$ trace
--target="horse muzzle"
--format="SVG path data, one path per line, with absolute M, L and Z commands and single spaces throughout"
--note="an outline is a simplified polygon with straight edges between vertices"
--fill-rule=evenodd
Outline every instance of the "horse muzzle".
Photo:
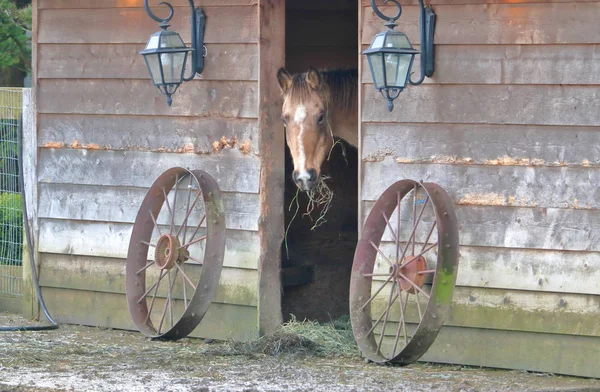
M 318 177 L 317 173 L 315 169 L 310 169 L 306 171 L 294 171 L 292 175 L 294 182 L 301 191 L 310 191 L 314 187 L 317 182 Z

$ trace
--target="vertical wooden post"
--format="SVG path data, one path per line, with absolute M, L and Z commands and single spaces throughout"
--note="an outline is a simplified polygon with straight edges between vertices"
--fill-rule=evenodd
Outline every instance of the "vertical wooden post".
M 282 101 L 276 75 L 279 68 L 285 65 L 285 0 L 259 0 L 259 122 L 261 161 L 260 193 L 261 215 L 259 222 L 260 252 L 259 267 L 259 331 L 261 335 L 272 331 L 282 323 L 280 270 L 281 266 L 281 248 L 284 232 L 284 178 L 285 174 L 284 161 L 284 132 L 280 117 Z
M 32 89 L 27 88 L 23 90 L 23 129 L 22 142 L 23 150 L 22 154 L 23 168 L 24 189 L 22 189 L 22 196 L 26 201 L 28 224 L 31 231 L 33 242 L 34 259 L 38 262 L 37 249 L 37 153 L 36 111 L 35 104 L 35 100 L 32 93 Z M 34 284 L 30 260 L 31 255 L 29 251 L 26 234 L 24 232 L 23 237 L 23 315 L 28 318 L 37 318 L 39 306 Z M 36 271 L 39 267 L 36 264 Z
M 37 170 L 38 157 L 37 140 L 37 70 L 38 58 L 37 54 L 38 32 L 38 0 L 32 0 L 32 88 L 24 89 L 23 96 L 23 133 L 22 137 L 23 155 L 23 170 L 24 188 L 21 195 L 26 199 L 28 220 L 34 244 L 33 249 L 37 272 L 39 277 L 39 256 L 37 252 L 38 234 L 38 221 L 37 217 L 38 195 Z M 30 318 L 39 318 L 39 303 L 35 289 L 29 258 L 30 258 L 26 237 L 24 232 L 23 273 L 23 316 Z

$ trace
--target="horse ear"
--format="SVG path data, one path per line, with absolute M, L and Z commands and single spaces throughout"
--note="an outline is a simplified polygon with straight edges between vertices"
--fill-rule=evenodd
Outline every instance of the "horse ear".
M 314 68 L 310 67 L 307 72 L 306 75 L 306 80 L 307 82 L 311 88 L 316 90 L 320 88 L 321 82 L 321 76 L 319 72 Z
M 280 68 L 277 73 L 277 77 L 279 85 L 283 93 L 285 93 L 288 91 L 292 84 L 292 78 L 290 74 L 283 68 Z

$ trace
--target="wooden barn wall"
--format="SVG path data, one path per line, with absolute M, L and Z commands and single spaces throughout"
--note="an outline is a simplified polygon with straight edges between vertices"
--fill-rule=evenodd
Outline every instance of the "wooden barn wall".
M 141 0 L 122 1 L 38 0 L 34 12 L 37 22 L 36 61 L 38 116 L 39 249 L 41 262 L 41 285 L 50 312 L 61 322 L 134 329 L 125 300 L 125 261 L 131 229 L 143 197 L 154 180 L 167 168 L 178 166 L 204 170 L 214 176 L 222 192 L 227 216 L 227 240 L 224 264 L 217 298 L 194 336 L 217 338 L 251 339 L 258 336 L 257 294 L 259 241 L 258 236 L 260 160 L 258 138 L 258 14 L 255 0 L 197 1 L 207 15 L 205 42 L 209 53 L 203 74 L 179 88 L 169 109 L 164 97 L 151 83 L 142 57 L 138 54 L 151 34 L 158 30 L 157 24 L 147 16 Z M 170 25 L 185 38 L 190 36 L 188 1 L 174 0 L 175 16 Z M 223 137 L 239 141 L 234 147 L 215 151 L 212 145 Z M 166 14 L 160 5 L 155 7 L 156 14 Z
M 592 1 L 568 2 L 559 1 L 431 0 L 436 15 L 436 73 L 421 86 L 407 88 L 395 102 L 395 111 L 388 113 L 385 100 L 374 90 L 366 61 L 362 65 L 361 209 L 364 220 L 377 197 L 396 179 L 407 178 L 435 182 L 444 187 L 453 198 L 460 225 L 461 258 L 452 314 L 425 360 L 522 369 L 600 377 L 600 369 L 594 360 L 600 351 L 600 329 L 597 322 L 600 311 L 600 201 L 600 34 L 600 3 Z M 361 1 L 362 44 L 364 49 L 383 26 L 366 0 Z M 418 7 L 406 5 L 399 26 L 418 45 Z M 394 7 L 382 6 L 383 13 L 393 14 Z

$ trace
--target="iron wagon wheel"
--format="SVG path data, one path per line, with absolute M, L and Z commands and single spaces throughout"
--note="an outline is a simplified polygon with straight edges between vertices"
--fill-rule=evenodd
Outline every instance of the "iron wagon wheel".
M 205 315 L 216 293 L 223 263 L 225 244 L 225 217 L 219 188 L 215 180 L 203 170 L 189 170 L 182 168 L 171 168 L 160 175 L 148 191 L 137 215 L 130 240 L 126 268 L 126 293 L 129 310 L 133 320 L 140 331 L 148 337 L 175 340 L 186 336 L 195 329 Z
M 354 258 L 350 286 L 350 314 L 354 336 L 362 352 L 369 360 L 379 363 L 393 362 L 402 365 L 408 365 L 418 360 L 429 348 L 437 336 L 449 312 L 457 274 L 459 253 L 457 220 L 451 199 L 441 187 L 433 183 L 421 183 L 406 179 L 395 183 L 385 190 L 372 208 L 364 225 Z

